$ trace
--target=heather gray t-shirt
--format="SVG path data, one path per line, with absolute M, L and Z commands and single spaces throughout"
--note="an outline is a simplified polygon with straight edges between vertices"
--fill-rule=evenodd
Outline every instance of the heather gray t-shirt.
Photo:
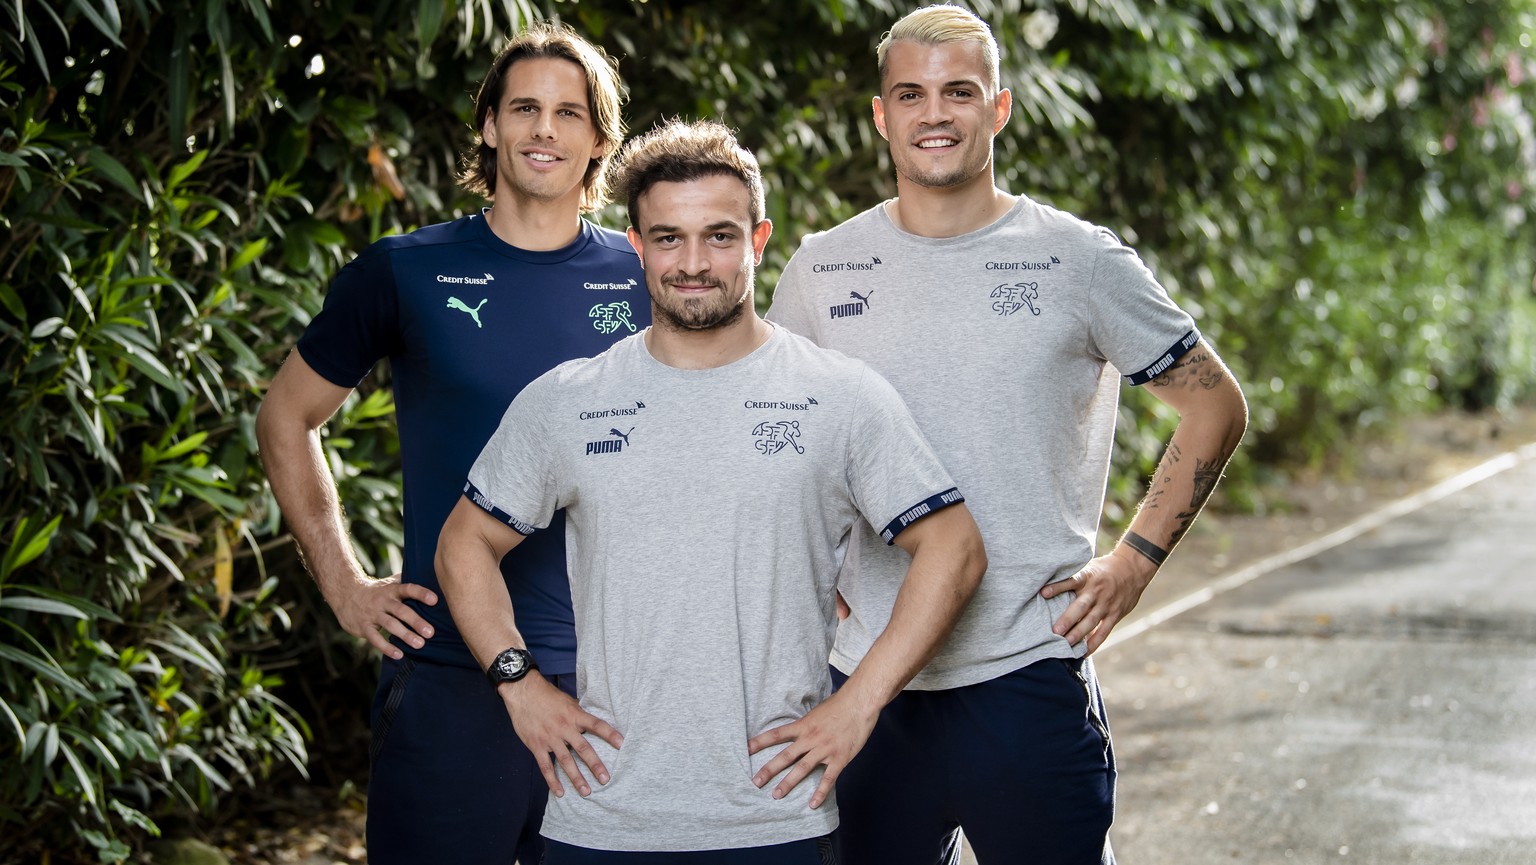
M 583 708 L 613 724 L 626 738 L 620 751 L 589 735 L 613 779 L 585 799 L 573 793 L 550 800 L 542 833 L 565 843 L 605 850 L 701 850 L 778 844 L 825 834 L 837 825 L 835 801 L 809 809 L 819 771 L 778 802 L 749 780 L 779 749 L 748 757 L 748 739 L 801 717 L 831 692 L 827 661 L 835 630 L 835 581 L 851 532 L 861 518 L 894 534 L 919 514 L 959 500 L 959 494 L 893 389 L 867 366 L 778 328 L 753 354 L 719 369 L 682 370 L 655 361 L 639 333 L 595 358 L 565 363 L 533 382 L 517 397 L 471 471 L 466 496 L 525 535 L 547 524 L 556 508 L 566 508 L 568 561 L 578 641 L 578 690 Z M 892 572 L 893 593 L 906 572 Z
M 882 204 L 829 231 L 805 237 L 777 286 L 769 318 L 821 344 L 866 361 L 894 385 L 966 497 L 986 544 L 990 568 L 950 640 L 908 688 L 934 690 L 975 684 L 1045 658 L 1082 654 L 1050 630 L 1073 596 L 1044 600 L 1037 593 L 1047 582 L 1070 576 L 1092 557 L 1110 461 L 1121 372 L 1133 385 L 1152 379 L 1199 340 L 1192 319 L 1175 305 L 1136 254 L 1108 231 L 1022 196 L 1006 216 L 981 230 L 952 238 L 930 239 L 898 230 Z M 832 663 L 845 672 L 857 664 L 888 621 L 895 597 L 891 576 L 904 572 L 908 559 L 900 549 L 885 547 L 868 528 L 856 534 L 840 584 L 853 613 L 839 628 Z

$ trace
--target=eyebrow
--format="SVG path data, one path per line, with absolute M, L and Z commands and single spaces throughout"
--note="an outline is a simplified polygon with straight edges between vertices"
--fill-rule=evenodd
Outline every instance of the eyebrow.
M 647 229 L 647 234 L 676 234 L 683 233 L 683 229 L 679 226 L 664 224 L 654 224 Z M 733 220 L 723 220 L 703 227 L 703 231 L 708 232 L 718 231 L 724 229 L 730 229 L 741 230 L 741 224 Z
M 955 79 L 940 85 L 940 89 L 946 89 L 958 87 L 969 87 L 975 89 L 982 89 L 980 82 L 975 79 Z M 894 82 L 889 87 L 890 91 L 905 89 L 924 89 L 925 85 L 915 82 Z
M 508 105 L 512 106 L 529 105 L 537 106 L 542 104 L 539 100 L 532 97 L 513 97 L 508 100 Z M 560 108 L 567 108 L 582 111 L 588 111 L 588 105 L 567 101 L 557 103 L 556 102 L 555 107 Z

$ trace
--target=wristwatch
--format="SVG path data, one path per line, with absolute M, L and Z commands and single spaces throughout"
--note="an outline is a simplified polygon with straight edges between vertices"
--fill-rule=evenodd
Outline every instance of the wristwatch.
M 504 650 L 495 657 L 486 671 L 487 678 L 493 687 L 523 679 L 532 670 L 536 670 L 537 666 L 530 652 L 524 649 L 512 647 Z

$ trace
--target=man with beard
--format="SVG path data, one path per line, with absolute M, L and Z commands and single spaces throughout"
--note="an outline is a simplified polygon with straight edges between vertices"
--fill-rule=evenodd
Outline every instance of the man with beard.
M 1135 605 L 1145 586 L 1203 506 L 1246 427 L 1246 404 L 1228 369 L 1135 254 L 1111 232 L 994 185 L 993 140 L 1010 118 L 1011 94 L 999 86 L 997 46 L 987 25 L 967 10 L 945 5 L 922 8 L 899 20 L 878 46 L 880 93 L 873 101 L 874 119 L 896 167 L 898 196 L 802 243 L 777 287 L 768 319 L 869 363 L 891 381 L 966 494 L 986 542 L 990 564 L 986 580 L 944 647 L 884 713 L 867 747 L 839 778 L 843 852 L 848 865 L 932 865 L 956 854 L 961 827 L 981 862 L 1110 863 L 1115 766 L 1090 655 Z M 1113 440 L 1120 374 L 1176 409 L 1181 419 L 1132 525 L 1107 555 L 1093 556 Z M 854 671 L 885 626 L 894 600 L 887 581 L 906 566 L 899 552 L 883 548 L 867 527 L 855 537 L 841 584 L 847 608 L 831 659 L 839 671 Z
M 605 165 L 622 140 L 621 87 L 613 60 L 567 28 L 542 23 L 511 39 L 492 64 L 475 101 L 477 144 L 466 156 L 462 185 L 493 202 L 483 212 L 374 243 L 336 276 L 325 303 L 272 383 L 258 418 L 258 436 L 270 483 L 311 572 L 343 627 L 385 654 L 371 719 L 373 738 L 367 826 L 369 858 L 372 863 L 538 863 L 544 846 L 538 830 L 547 796 L 533 758 L 508 727 L 502 702 L 486 689 L 480 670 L 438 597 L 433 561 L 437 537 L 464 475 L 511 399 L 531 380 L 563 361 L 601 351 L 649 322 L 639 261 L 622 236 L 581 218 L 605 202 Z M 379 359 L 390 359 L 404 472 L 404 559 L 402 573 L 382 580 L 367 576 L 353 552 L 318 432 Z M 516 599 L 530 647 L 550 680 L 574 693 L 575 648 L 561 532 L 553 530 L 507 559 L 500 577 Z
M 627 145 L 616 183 L 632 221 L 628 234 L 644 265 L 655 325 L 595 358 L 567 363 L 536 380 L 517 397 L 476 463 L 438 544 L 439 573 L 460 630 L 504 700 L 517 733 L 536 756 L 553 795 L 544 825 L 550 865 L 666 862 L 693 865 L 819 865 L 830 860 L 836 776 L 862 745 L 884 705 L 933 652 L 979 582 L 986 563 L 978 532 L 959 495 L 888 383 L 864 366 L 763 321 L 753 309 L 754 272 L 770 234 L 757 161 L 719 124 L 671 122 Z M 564 507 L 578 642 L 579 702 L 553 687 L 529 665 L 520 624 L 494 565 L 501 556 L 540 531 Z M 826 660 L 835 628 L 835 580 L 851 530 L 860 518 L 877 525 L 911 562 L 893 581 L 894 605 L 889 626 L 833 697 Z

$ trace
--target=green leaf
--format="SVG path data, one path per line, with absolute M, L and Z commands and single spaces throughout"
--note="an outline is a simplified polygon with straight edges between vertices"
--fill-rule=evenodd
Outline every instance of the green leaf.
M 236 256 L 231 262 L 225 272 L 230 273 L 248 265 L 264 253 L 269 244 L 269 237 L 261 237 L 244 245 Z M 0 290 L 8 287 L 0 286 Z
M 208 150 L 200 150 L 187 160 L 173 167 L 166 180 L 165 194 L 169 195 L 200 167 L 206 159 L 209 152 Z
M 42 658 L 27 652 L 22 651 L 4 643 L 0 643 L 0 659 L 5 659 L 30 669 L 74 695 L 87 700 L 91 699 L 91 692 L 80 683 L 72 678 L 51 658 Z
M 245 5 L 251 16 L 256 20 L 262 31 L 263 35 L 268 43 L 273 42 L 273 31 L 266 3 L 262 0 L 245 0 Z
M 97 800 L 95 780 L 76 755 L 74 749 L 66 742 L 58 742 L 58 748 L 63 754 L 79 783 L 86 800 L 94 809 Z
M 169 461 L 180 457 L 200 447 L 208 439 L 208 433 L 204 430 L 191 435 L 179 442 L 163 450 L 157 451 L 156 461 Z
M 118 623 L 122 621 L 121 617 L 106 607 L 87 599 L 42 586 L 13 584 L 6 589 L 11 592 L 24 591 L 30 594 L 59 601 L 81 611 L 90 617 Z
M 84 611 L 65 603 L 48 599 L 10 596 L 11 597 L 0 597 L 0 608 L 14 609 L 67 616 L 82 619 L 91 618 Z
M 128 193 L 138 202 L 149 203 L 146 192 L 123 164 L 104 150 L 99 148 L 93 148 L 86 153 L 86 161 L 100 173 Z
M 78 9 L 96 28 L 102 35 L 107 37 L 113 44 L 121 47 L 122 43 L 119 38 L 121 30 L 121 20 L 119 11 L 115 0 L 102 0 L 102 8 L 99 12 L 86 0 L 72 0 L 71 5 Z
M 445 0 L 418 0 L 417 33 L 419 49 L 422 55 L 427 54 L 435 41 L 440 31 L 446 7 Z
M 189 22 L 185 16 L 177 16 L 176 26 L 173 46 L 169 54 L 166 75 L 169 85 L 167 97 L 167 114 L 171 141 L 180 142 L 184 137 L 190 111 L 189 100 L 191 71 Z
M 13 572 L 37 558 L 46 550 L 62 519 L 62 514 L 56 516 L 40 527 L 34 528 L 33 517 L 24 517 L 17 525 L 3 560 L 0 560 L 0 582 L 4 581 Z
M 195 765 L 206 779 L 221 790 L 228 791 L 232 788 L 226 777 L 195 751 L 184 744 L 176 744 L 170 751 L 171 755 L 182 758 Z
M 10 723 L 12 729 L 18 740 L 22 740 L 24 736 L 24 728 L 19 718 L 16 713 L 5 699 L 3 695 L 0 695 L 0 711 Z
M 181 382 L 175 379 L 161 361 L 114 329 L 103 328 L 100 332 L 123 348 L 123 353 L 118 356 L 133 367 L 143 373 L 156 383 L 177 395 L 183 394 L 185 390 Z
M 10 284 L 0 284 L 0 303 L 20 322 L 25 323 L 27 319 L 25 307 L 20 297 Z

